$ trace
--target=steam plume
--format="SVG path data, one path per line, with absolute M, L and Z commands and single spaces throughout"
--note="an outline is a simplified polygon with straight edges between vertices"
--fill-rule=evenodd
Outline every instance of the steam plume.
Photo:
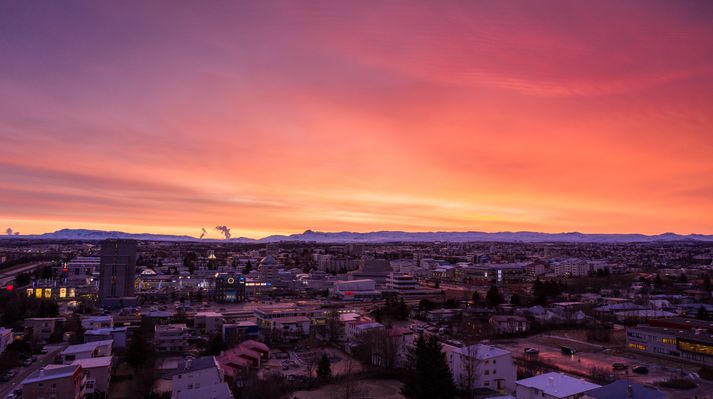
M 18 235 L 21 233 L 17 232 L 14 232 L 12 228 L 8 227 L 5 231 L 8 236 Z
M 222 232 L 225 237 L 226 240 L 230 239 L 231 235 L 230 230 L 231 229 L 224 225 L 222 226 L 216 226 L 215 229 Z
M 205 228 L 202 228 L 202 232 L 199 238 L 200 239 L 201 239 L 205 236 L 207 232 Z

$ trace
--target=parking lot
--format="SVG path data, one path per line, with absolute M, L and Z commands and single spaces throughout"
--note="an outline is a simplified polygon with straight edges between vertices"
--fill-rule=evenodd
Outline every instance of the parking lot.
M 554 365 L 562 371 L 581 375 L 589 373 L 592 369 L 596 368 L 609 371 L 616 379 L 625 379 L 646 385 L 654 386 L 658 382 L 674 378 L 691 378 L 700 387 L 690 391 L 684 391 L 664 390 L 673 398 L 693 398 L 697 396 L 700 399 L 712 397 L 713 383 L 699 378 L 697 374 L 698 366 L 676 363 L 648 356 L 638 355 L 625 350 L 608 348 L 604 346 L 585 342 L 575 341 L 566 337 L 558 337 L 554 335 L 540 335 L 531 337 L 518 339 L 498 340 L 494 343 L 512 351 L 514 357 L 526 357 L 525 348 L 535 348 L 540 352 L 536 357 L 546 362 Z M 576 349 L 576 353 L 572 355 L 566 355 L 562 353 L 561 346 L 568 346 Z M 649 369 L 647 374 L 638 374 L 631 371 L 636 366 L 644 366 Z M 614 363 L 622 363 L 627 369 L 614 370 Z

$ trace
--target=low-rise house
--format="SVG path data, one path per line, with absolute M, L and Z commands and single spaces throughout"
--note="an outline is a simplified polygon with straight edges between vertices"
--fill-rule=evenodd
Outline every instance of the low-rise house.
M 114 327 L 110 328 L 103 328 L 84 331 L 84 342 L 91 342 L 109 340 L 114 340 L 113 344 L 114 348 L 125 348 L 127 341 L 127 327 Z
M 516 381 L 516 399 L 576 399 L 581 398 L 588 392 L 601 387 L 600 385 L 596 384 L 561 373 L 555 372 L 551 372 L 528 378 Z
M 85 382 L 85 394 L 90 395 L 102 393 L 108 395 L 111 377 L 112 360 L 113 356 L 104 356 L 102 357 L 87 358 L 75 360 L 72 364 L 81 366 L 82 370 L 86 377 Z
M 165 325 L 156 325 L 154 329 L 154 339 L 155 349 L 160 352 L 184 352 L 188 350 L 189 346 L 188 340 L 189 336 L 189 332 L 187 326 L 184 324 L 169 324 Z
M 98 341 L 85 343 L 83 344 L 71 345 L 64 349 L 61 353 L 63 364 L 72 364 L 75 360 L 82 359 L 86 359 L 100 357 L 112 356 L 113 340 L 105 340 L 103 341 Z
M 265 344 L 252 340 L 248 340 L 235 347 L 225 351 L 215 358 L 224 373 L 225 379 L 230 385 L 242 386 L 251 368 L 259 369 L 263 361 L 268 361 L 269 349 Z
M 443 347 L 455 382 L 460 389 L 469 390 L 480 388 L 487 388 L 502 393 L 511 392 L 515 389 L 516 371 L 511 352 L 494 346 L 479 344 L 463 347 L 453 347 L 445 343 Z
M 49 367 L 39 369 L 23 380 L 22 383 L 23 398 L 45 398 L 68 399 L 83 399 L 84 393 L 85 376 L 80 365 L 67 365 L 63 366 Z

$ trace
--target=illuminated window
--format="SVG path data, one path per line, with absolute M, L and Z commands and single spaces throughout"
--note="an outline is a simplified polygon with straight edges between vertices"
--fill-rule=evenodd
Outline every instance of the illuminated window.
M 683 341 L 679 341 L 679 349 L 689 352 L 699 353 L 713 356 L 713 345 L 696 343 L 689 342 Z
M 661 339 L 661 342 L 665 344 L 675 345 L 676 343 L 676 339 L 674 338 L 670 338 L 666 337 Z
M 637 350 L 644 351 L 646 350 L 646 346 L 641 344 L 634 343 L 630 343 L 628 344 L 629 348 Z

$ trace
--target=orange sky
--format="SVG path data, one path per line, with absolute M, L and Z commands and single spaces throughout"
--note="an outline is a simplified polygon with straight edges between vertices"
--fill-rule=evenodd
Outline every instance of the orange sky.
M 68 227 L 198 235 L 205 226 L 211 238 L 221 236 L 212 226 L 230 225 L 234 236 L 254 237 L 303 231 L 444 230 L 579 232 L 713 233 L 713 15 L 713 7 L 707 2 L 630 1 L 428 2 L 296 2 L 135 2 L 104 3 L 4 2 L 0 10 L 0 224 L 27 235 Z

